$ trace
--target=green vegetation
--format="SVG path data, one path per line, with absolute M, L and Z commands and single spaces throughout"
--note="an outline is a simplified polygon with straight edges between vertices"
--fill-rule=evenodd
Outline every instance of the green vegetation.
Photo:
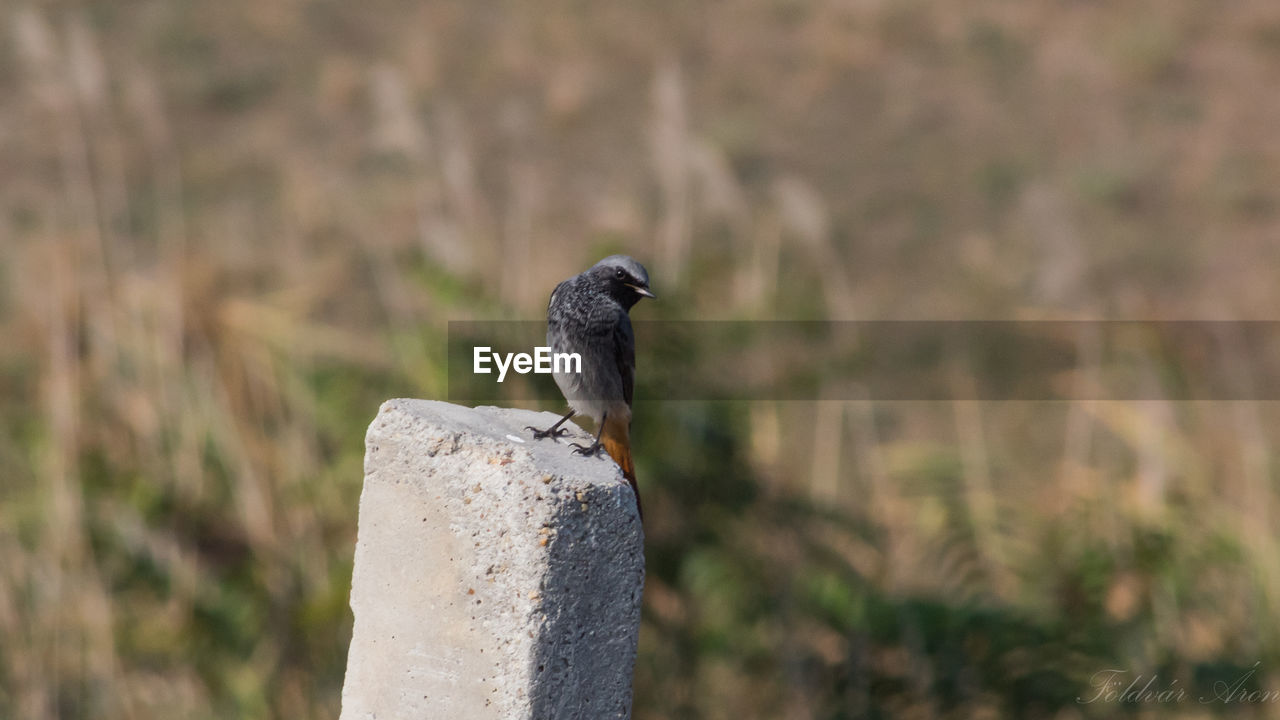
M 351 620 L 347 605 L 365 427 L 387 397 L 445 397 L 447 321 L 540 318 L 551 286 L 609 252 L 624 250 L 645 261 L 661 300 L 637 307 L 637 319 L 1269 318 L 1277 302 L 1280 21 L 1270 1 L 1141 3 L 740 1 L 729 3 L 246 2 L 55 0 L 0 8 L 0 712 L 0 719 L 336 718 Z M 646 494 L 648 573 L 634 706 L 636 719 L 1275 717 L 1280 702 L 1199 703 L 1221 683 L 1280 693 L 1280 499 L 1276 484 L 1280 407 L 1264 402 L 660 402 L 641 367 L 635 435 L 638 473 Z M 1097 673 L 1111 669 L 1188 691 L 1183 702 L 1097 700 Z M 1178 377 L 1178 367 L 1135 368 L 1137 379 Z M 666 352 L 717 352 L 690 342 Z

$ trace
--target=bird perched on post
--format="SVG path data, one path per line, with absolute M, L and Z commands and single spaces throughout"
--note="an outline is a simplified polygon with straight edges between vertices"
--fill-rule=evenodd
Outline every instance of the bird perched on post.
M 618 465 L 635 493 L 638 513 L 643 517 L 630 446 L 630 430 L 635 368 L 635 341 L 628 311 L 643 297 L 653 298 L 646 269 L 630 256 L 614 255 L 600 261 L 586 271 L 560 283 L 552 292 L 548 307 L 547 343 L 553 353 L 578 353 L 582 360 L 580 373 L 555 372 L 553 377 L 572 409 L 546 431 L 529 426 L 535 439 L 555 438 L 566 433 L 559 427 L 579 412 L 592 417 L 598 427 L 595 441 L 589 446 L 573 443 L 576 453 L 594 455 L 602 446 Z

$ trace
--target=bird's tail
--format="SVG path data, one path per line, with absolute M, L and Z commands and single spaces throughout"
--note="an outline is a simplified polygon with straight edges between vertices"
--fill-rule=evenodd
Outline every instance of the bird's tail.
M 607 415 L 601 435 L 601 441 L 605 449 L 618 465 L 635 494 L 638 513 L 643 520 L 643 514 L 631 451 L 629 435 L 629 421 L 625 419 L 615 420 Z

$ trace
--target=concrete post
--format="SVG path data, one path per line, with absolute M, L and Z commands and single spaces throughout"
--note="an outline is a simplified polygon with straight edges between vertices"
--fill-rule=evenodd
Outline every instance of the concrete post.
M 589 458 L 571 453 L 565 441 L 591 442 L 584 432 L 568 422 L 569 439 L 532 441 L 526 426 L 549 427 L 556 415 L 486 407 L 472 409 L 440 402 L 400 399 L 386 402 L 368 430 L 351 601 L 355 622 L 344 686 L 341 720 L 528 718 L 532 720 L 629 718 L 644 572 L 642 530 L 632 492 L 607 454 Z

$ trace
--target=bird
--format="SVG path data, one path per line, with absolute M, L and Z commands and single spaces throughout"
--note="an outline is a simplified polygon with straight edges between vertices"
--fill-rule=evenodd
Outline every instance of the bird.
M 536 441 L 549 437 L 555 440 L 567 432 L 560 427 L 577 413 L 591 417 L 598 428 L 592 445 L 570 443 L 576 453 L 594 456 L 602 447 L 617 464 L 635 494 L 638 514 L 644 520 L 631 451 L 630 434 L 635 371 L 635 338 L 628 311 L 643 298 L 657 299 L 650 289 L 648 273 L 641 263 L 626 255 L 612 255 L 601 260 L 587 270 L 558 284 L 551 293 L 547 310 L 547 344 L 553 353 L 577 353 L 581 358 L 580 372 L 567 372 L 567 367 L 556 367 L 552 376 L 570 406 L 569 411 L 545 431 L 528 425 Z

